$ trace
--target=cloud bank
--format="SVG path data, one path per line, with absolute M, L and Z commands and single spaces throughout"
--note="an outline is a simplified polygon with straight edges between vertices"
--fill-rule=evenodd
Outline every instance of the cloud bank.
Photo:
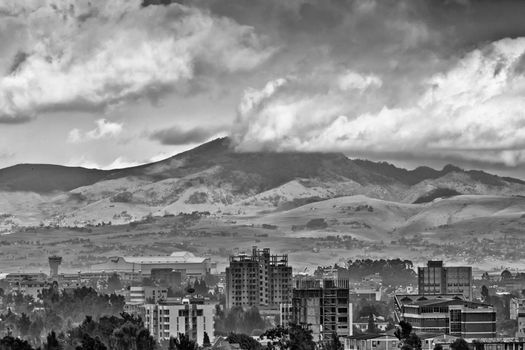
M 140 1 L 29 1 L 7 0 L 0 3 L 0 18 L 2 22 L 3 41 L 9 41 L 9 45 L 0 51 L 0 67 L 5 73 L 0 79 L 0 123 L 15 123 L 27 121 L 39 114 L 49 111 L 100 111 L 127 101 L 142 98 L 157 99 L 168 92 L 182 88 L 203 72 L 234 72 L 250 70 L 267 60 L 275 51 L 249 26 L 239 24 L 231 19 L 214 15 L 207 10 L 176 4 L 142 7 Z M 20 37 L 18 42 L 8 39 L 8 35 Z
M 149 137 L 151 139 L 159 142 L 164 145 L 181 145 L 206 142 L 209 139 L 221 133 L 224 133 L 223 128 L 215 127 L 197 127 L 189 129 L 184 129 L 178 126 L 173 126 L 173 127 L 152 132 Z
M 360 154 L 373 153 L 380 154 L 411 153 L 423 160 L 427 157 L 441 157 L 497 163 L 513 166 L 525 161 L 525 38 L 503 39 L 467 53 L 448 70 L 430 77 L 424 83 L 425 87 L 412 103 L 403 105 L 374 105 L 367 111 L 356 113 L 355 105 L 365 101 L 360 91 L 364 90 L 371 100 L 381 87 L 382 79 L 372 74 L 344 73 L 336 83 L 340 89 L 331 88 L 309 91 L 300 88 L 304 78 L 272 80 L 259 91 L 247 90 L 239 106 L 237 124 L 234 131 L 239 150 L 271 149 L 277 151 L 291 150 L 306 151 L 340 151 Z M 331 87 L 333 76 L 328 76 L 328 80 L 321 83 Z M 373 87 L 377 91 L 367 91 Z

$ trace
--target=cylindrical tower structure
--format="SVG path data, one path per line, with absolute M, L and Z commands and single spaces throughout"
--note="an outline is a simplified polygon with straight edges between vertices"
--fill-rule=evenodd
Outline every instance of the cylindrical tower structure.
M 53 255 L 48 258 L 50 269 L 50 277 L 53 277 L 51 278 L 58 276 L 58 268 L 62 261 L 62 257 L 55 255 Z

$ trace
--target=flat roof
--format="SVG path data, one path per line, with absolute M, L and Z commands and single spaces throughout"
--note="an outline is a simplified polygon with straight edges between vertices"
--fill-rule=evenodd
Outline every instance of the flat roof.
M 205 257 L 196 257 L 193 253 L 185 251 L 181 251 L 175 252 L 168 256 L 128 256 L 118 257 L 129 263 L 144 264 L 151 264 L 174 263 L 203 263 L 210 259 Z

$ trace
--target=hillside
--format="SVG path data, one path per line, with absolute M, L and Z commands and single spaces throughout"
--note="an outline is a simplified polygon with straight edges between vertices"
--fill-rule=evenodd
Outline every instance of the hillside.
M 56 191 L 68 191 L 75 188 L 95 183 L 103 179 L 106 174 L 106 171 L 95 169 L 88 169 L 80 167 L 69 167 L 56 165 L 36 164 L 20 164 L 8 168 L 0 169 L 0 191 L 23 191 L 41 193 L 46 193 Z
M 41 223 L 66 226 L 80 226 L 105 222 L 122 224 L 141 219 L 148 215 L 160 216 L 182 212 L 205 211 L 229 221 L 228 216 L 260 216 L 269 213 L 282 212 L 331 199 L 360 195 L 394 203 L 432 202 L 449 195 L 477 195 L 510 196 L 525 193 L 525 183 L 518 179 L 500 177 L 479 171 L 465 170 L 449 165 L 440 170 L 424 167 L 408 170 L 383 162 L 378 163 L 365 160 L 353 160 L 340 153 L 256 152 L 245 153 L 235 152 L 230 138 L 220 138 L 161 161 L 125 169 L 103 170 L 66 167 L 54 165 L 24 164 L 0 170 L 0 214 L 9 222 L 1 227 L 8 231 L 18 225 L 37 225 Z

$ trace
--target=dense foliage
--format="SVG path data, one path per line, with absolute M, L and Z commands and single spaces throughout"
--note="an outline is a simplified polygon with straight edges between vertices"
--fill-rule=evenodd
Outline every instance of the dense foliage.
M 9 307 L 7 312 L 0 315 L 0 332 L 15 338 L 20 338 L 28 342 L 31 346 L 49 348 L 53 348 L 53 340 L 61 337 L 61 342 L 70 345 L 70 350 L 80 346 L 80 349 L 105 349 L 96 344 L 109 344 L 109 337 L 117 326 L 121 326 L 127 321 L 133 320 L 128 316 L 116 317 L 123 312 L 124 300 L 122 296 L 102 294 L 97 293 L 94 289 L 85 287 L 59 292 L 56 286 L 42 291 L 41 301 L 36 301 L 31 297 L 18 294 L 7 295 L 4 300 Z M 6 344 L 12 341 L 8 336 L 5 340 Z M 80 334 L 76 333 L 86 329 L 90 329 Z M 142 326 L 138 320 L 134 320 L 136 324 Z M 72 324 L 80 324 L 76 329 Z M 47 336 L 47 342 L 41 340 Z M 69 337 L 63 336 L 67 332 Z M 8 344 L 3 347 L 9 349 Z M 108 333 L 103 331 L 109 329 Z
M 259 311 L 255 306 L 245 311 L 242 307 L 233 307 L 225 314 L 218 306 L 216 310 L 215 327 L 215 333 L 218 335 L 227 335 L 231 333 L 242 333 L 251 335 L 255 333 L 262 334 L 267 325 L 260 315 Z

